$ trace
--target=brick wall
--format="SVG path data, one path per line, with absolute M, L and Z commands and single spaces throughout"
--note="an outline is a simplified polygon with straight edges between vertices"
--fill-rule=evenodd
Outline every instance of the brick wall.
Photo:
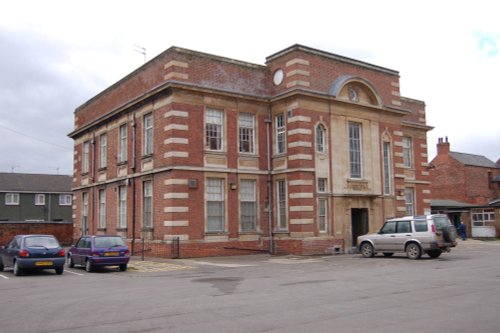
M 13 236 L 21 234 L 47 234 L 54 235 L 63 246 L 71 245 L 73 242 L 73 223 L 69 222 L 0 222 L 0 245 L 5 245 Z

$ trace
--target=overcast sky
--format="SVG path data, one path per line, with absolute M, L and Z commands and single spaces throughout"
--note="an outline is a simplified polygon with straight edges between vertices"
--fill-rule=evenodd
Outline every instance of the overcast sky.
M 399 71 L 402 96 L 425 101 L 428 124 L 435 127 L 428 135 L 429 161 L 435 156 L 438 137 L 448 136 L 452 151 L 483 155 L 494 161 L 500 158 L 500 121 L 498 98 L 500 94 L 500 23 L 496 1 L 401 1 L 377 0 L 339 1 L 335 0 L 281 1 L 272 0 L 234 1 L 201 0 L 165 1 L 91 0 L 81 1 L 20 0 L 1 3 L 0 21 L 0 172 L 72 174 L 73 142 L 66 135 L 73 130 L 74 110 L 89 99 L 143 64 L 143 56 L 134 45 L 145 47 L 148 61 L 172 45 L 263 65 L 266 57 L 296 43 Z

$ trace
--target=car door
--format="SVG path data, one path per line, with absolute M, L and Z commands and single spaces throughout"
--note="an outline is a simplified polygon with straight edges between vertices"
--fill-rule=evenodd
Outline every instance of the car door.
M 85 262 L 83 254 L 85 246 L 86 241 L 86 237 L 81 237 L 77 242 L 73 251 L 72 252 L 73 262 L 76 264 L 81 265 Z
M 398 221 L 395 235 L 394 240 L 394 250 L 398 252 L 404 252 L 405 250 L 405 244 L 408 239 L 412 236 L 411 223 L 411 221 Z
M 91 237 L 85 237 L 82 243 L 82 245 L 80 249 L 80 255 L 81 265 L 85 265 L 87 256 L 90 256 L 91 250 Z
M 396 231 L 397 223 L 396 221 L 387 221 L 384 225 L 379 232 L 377 236 L 374 240 L 375 250 L 377 251 L 390 252 L 394 251 L 395 245 L 395 235 Z
M 9 267 L 13 266 L 14 257 L 19 253 L 19 251 L 21 243 L 21 238 L 16 236 L 7 244 L 3 253 L 2 261 L 5 267 Z

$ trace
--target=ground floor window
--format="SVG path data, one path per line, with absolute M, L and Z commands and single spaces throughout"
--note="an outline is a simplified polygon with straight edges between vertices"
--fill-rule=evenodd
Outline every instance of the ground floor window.
M 224 209 L 224 180 L 216 178 L 208 178 L 206 182 L 206 201 L 207 227 L 207 232 L 223 232 L 225 223 L 224 222 L 225 218 Z
M 101 229 L 105 229 L 106 227 L 106 192 L 104 189 L 100 190 L 98 195 L 99 197 L 99 219 L 98 221 L 100 230 Z
M 278 180 L 277 183 L 277 197 L 278 225 L 278 229 L 281 230 L 286 230 L 287 228 L 287 211 L 286 188 L 286 181 L 284 180 Z
M 88 221 L 88 193 L 83 191 L 82 196 L 82 233 L 85 235 L 87 233 Z
M 256 180 L 241 180 L 240 185 L 240 215 L 241 231 L 256 231 L 257 212 L 256 191 Z
M 472 218 L 473 226 L 477 227 L 481 227 L 483 226 L 487 227 L 492 226 L 495 221 L 495 216 L 494 209 L 474 209 L 472 212 Z
M 120 186 L 119 189 L 118 193 L 119 197 L 118 220 L 118 228 L 125 229 L 127 226 L 127 187 L 125 186 Z
M 318 202 L 318 226 L 319 232 L 327 232 L 327 199 L 319 199 Z
M 152 213 L 152 206 L 153 188 L 152 181 L 145 181 L 143 184 L 143 227 L 146 228 L 152 228 L 153 226 Z
M 405 191 L 406 211 L 406 215 L 409 216 L 413 216 L 415 213 L 414 192 L 414 189 L 412 188 L 406 188 Z

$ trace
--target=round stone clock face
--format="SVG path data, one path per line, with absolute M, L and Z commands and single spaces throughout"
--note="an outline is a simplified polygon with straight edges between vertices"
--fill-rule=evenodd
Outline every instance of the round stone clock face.
M 279 69 L 275 71 L 273 77 L 273 83 L 276 85 L 278 85 L 282 83 L 284 77 L 284 73 L 282 69 Z

